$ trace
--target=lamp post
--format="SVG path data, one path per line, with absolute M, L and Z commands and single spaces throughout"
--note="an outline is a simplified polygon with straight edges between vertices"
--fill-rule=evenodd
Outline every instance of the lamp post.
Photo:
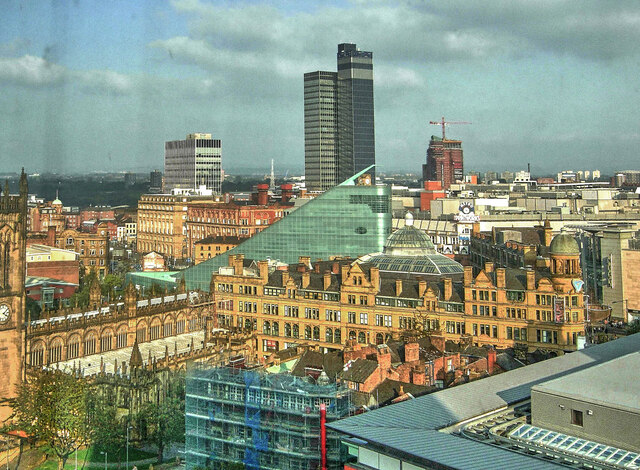
M 106 451 L 102 451 L 100 452 L 101 456 L 103 453 L 105 456 L 105 460 L 104 469 L 107 470 L 107 453 Z
M 132 428 L 132 425 L 131 427 L 127 421 L 126 436 L 126 470 L 130 469 L 129 468 L 129 432 Z

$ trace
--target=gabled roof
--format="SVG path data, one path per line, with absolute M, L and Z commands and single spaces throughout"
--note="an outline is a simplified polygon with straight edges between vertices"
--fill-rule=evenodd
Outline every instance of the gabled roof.
M 341 374 L 342 380 L 358 383 L 364 383 L 378 368 L 378 362 L 371 360 L 358 358 L 344 366 L 349 368 Z

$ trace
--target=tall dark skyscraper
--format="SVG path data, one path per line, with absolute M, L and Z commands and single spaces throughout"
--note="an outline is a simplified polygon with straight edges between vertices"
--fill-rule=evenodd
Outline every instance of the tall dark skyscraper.
M 307 186 L 313 190 L 326 190 L 375 163 L 374 107 L 373 94 L 373 72 L 372 53 L 358 50 L 355 44 L 339 44 L 337 56 L 337 72 L 316 71 L 304 74 L 305 161 L 305 171 Z M 376 173 L 372 170 L 372 179 Z

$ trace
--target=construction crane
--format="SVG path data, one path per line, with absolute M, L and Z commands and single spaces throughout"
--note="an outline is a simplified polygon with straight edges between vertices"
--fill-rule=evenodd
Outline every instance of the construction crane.
M 441 121 L 430 121 L 429 124 L 434 125 L 441 125 L 442 127 L 442 138 L 443 142 L 446 139 L 445 134 L 445 126 L 455 124 L 472 124 L 471 122 L 461 121 L 445 121 L 445 117 L 441 117 Z

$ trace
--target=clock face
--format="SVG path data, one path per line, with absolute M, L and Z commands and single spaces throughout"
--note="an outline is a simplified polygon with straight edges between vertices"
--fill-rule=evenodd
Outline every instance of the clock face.
M 8 321 L 10 316 L 10 309 L 8 305 L 4 304 L 0 304 L 0 323 L 4 323 Z

